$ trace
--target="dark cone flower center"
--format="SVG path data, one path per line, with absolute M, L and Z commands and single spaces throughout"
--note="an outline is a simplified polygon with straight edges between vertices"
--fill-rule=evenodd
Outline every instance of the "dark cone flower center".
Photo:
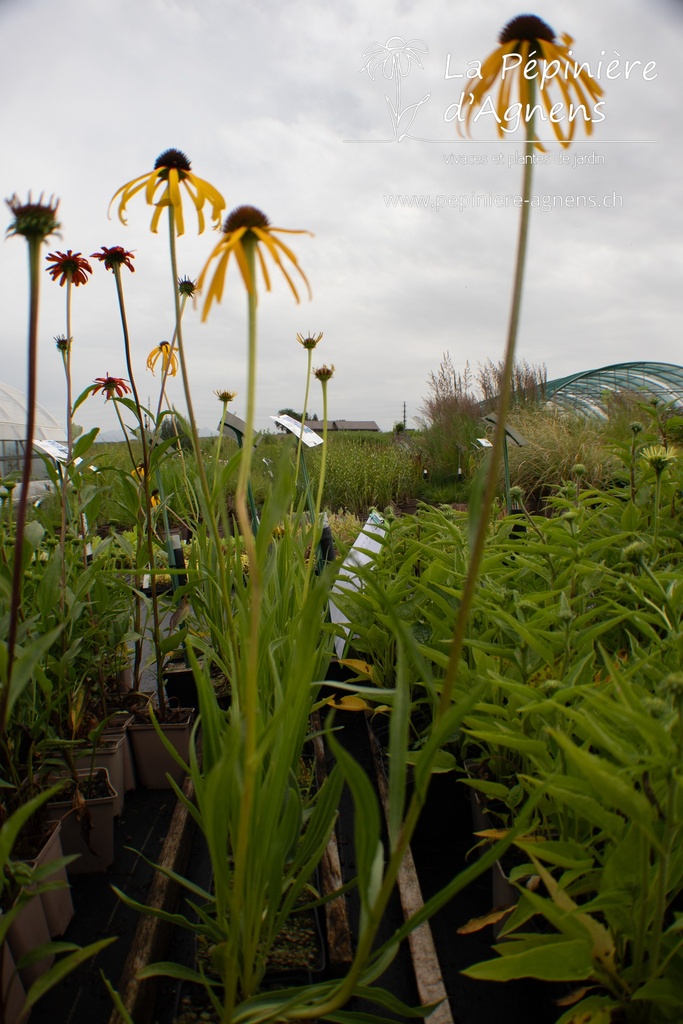
M 263 212 L 252 206 L 245 205 L 238 207 L 231 212 L 226 219 L 223 226 L 223 232 L 227 234 L 242 228 L 250 229 L 255 227 L 266 229 L 270 226 L 270 221 Z
M 555 43 L 555 33 L 549 25 L 537 16 L 525 13 L 514 18 L 504 27 L 499 36 L 499 43 L 504 44 L 510 42 L 534 42 L 538 40 L 544 40 L 551 43 Z
M 27 238 L 36 237 L 44 239 L 59 229 L 60 225 L 56 218 L 59 202 L 52 200 L 48 203 L 42 203 L 42 194 L 38 202 L 32 202 L 30 195 L 27 203 L 21 203 L 16 194 L 5 202 L 15 219 L 7 231 L 8 235 L 22 235 Z
M 162 168 L 171 169 L 173 168 L 182 171 L 188 172 L 192 169 L 190 162 L 186 155 L 181 151 L 176 149 L 168 149 L 161 154 L 155 161 L 154 169 L 157 170 Z

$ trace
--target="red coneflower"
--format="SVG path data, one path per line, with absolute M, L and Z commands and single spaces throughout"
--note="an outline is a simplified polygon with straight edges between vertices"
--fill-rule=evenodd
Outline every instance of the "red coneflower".
M 133 273 L 135 269 L 131 262 L 134 258 L 134 253 L 127 251 L 121 246 L 116 246 L 109 248 L 103 245 L 100 252 L 91 254 L 91 258 L 101 260 L 107 269 L 113 270 L 115 265 L 121 266 L 125 266 Z
M 59 283 L 62 287 L 69 279 L 76 286 L 87 283 L 89 274 L 93 272 L 92 267 L 80 252 L 74 253 L 70 250 L 64 253 L 58 251 L 48 254 L 45 260 L 54 264 L 45 269 L 55 282 L 60 277 Z
M 126 380 L 121 378 L 112 377 L 108 375 L 96 379 L 90 390 L 92 394 L 102 393 L 107 401 L 115 397 L 121 397 L 131 392 L 131 388 Z

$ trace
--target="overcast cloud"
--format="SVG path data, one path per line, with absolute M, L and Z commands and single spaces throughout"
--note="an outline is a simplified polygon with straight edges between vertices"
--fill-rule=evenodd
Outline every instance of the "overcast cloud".
M 456 369 L 501 357 L 506 331 L 519 210 L 493 207 L 494 198 L 521 191 L 521 132 L 501 143 L 490 115 L 481 118 L 466 142 L 444 117 L 464 86 L 468 65 L 489 55 L 504 24 L 524 10 L 498 0 L 463 5 L 444 0 L 382 0 L 339 3 L 201 0 L 0 0 L 3 159 L 0 163 L 0 197 L 55 194 L 63 232 L 45 248 L 93 253 L 102 246 L 122 245 L 136 254 L 136 272 L 124 279 L 139 390 L 156 405 L 156 380 L 144 369 L 148 351 L 173 333 L 167 233 L 150 234 L 151 211 L 140 196 L 130 202 L 127 227 L 107 217 L 108 200 L 123 183 L 152 168 L 157 155 L 171 146 L 186 152 L 196 173 L 221 189 L 229 209 L 246 202 L 262 209 L 276 226 L 309 229 L 315 236 L 293 236 L 292 244 L 313 288 L 313 300 L 296 304 L 282 278 L 260 296 L 258 426 L 283 407 L 302 407 L 306 359 L 296 332 L 325 332 L 313 364 L 333 363 L 337 369 L 329 390 L 331 418 L 374 419 L 386 430 L 405 413 L 410 427 L 428 391 L 426 380 L 448 350 Z M 596 207 L 533 209 L 518 357 L 546 365 L 549 379 L 611 363 L 644 359 L 681 363 L 682 138 L 681 5 L 670 0 L 599 0 L 591 5 L 540 1 L 533 10 L 560 33 L 573 35 L 575 56 L 595 69 L 603 60 L 604 120 L 566 151 L 550 141 L 547 162 L 535 168 L 533 192 L 540 197 L 594 196 Z M 187 309 L 184 331 L 197 419 L 214 428 L 221 412 L 214 388 L 238 390 L 234 411 L 244 415 L 246 300 L 233 265 L 222 302 L 202 325 L 199 310 Z M 106 373 L 126 377 L 113 277 L 98 264 L 90 282 L 73 293 L 74 392 Z M 27 261 L 23 239 L 9 238 L 0 245 L 2 382 L 26 389 Z M 45 274 L 41 286 L 40 402 L 62 420 L 65 388 L 54 336 L 65 332 L 64 291 Z M 402 110 L 424 99 L 403 141 L 393 140 L 389 102 L 396 103 L 396 79 L 362 71 L 366 49 L 396 36 L 425 45 L 400 81 Z M 196 279 L 216 239 L 208 229 L 199 237 L 190 210 L 179 246 L 179 271 Z M 75 417 L 84 426 L 114 427 L 112 411 L 96 396 Z M 426 208 L 391 207 L 391 196 L 428 196 Z M 184 407 L 178 378 L 169 385 L 170 401 Z M 308 409 L 322 413 L 319 392 L 313 387 Z M 490 197 L 490 205 L 472 206 L 472 195 Z M 626 79 L 625 62 L 641 61 Z

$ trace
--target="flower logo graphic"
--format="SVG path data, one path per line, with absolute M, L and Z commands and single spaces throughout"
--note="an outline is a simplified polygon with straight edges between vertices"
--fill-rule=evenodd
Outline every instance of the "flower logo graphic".
M 407 137 L 418 110 L 430 97 L 431 93 L 427 93 L 420 101 L 401 108 L 401 80 L 408 75 L 413 64 L 424 70 L 420 55 L 429 53 L 427 44 L 421 39 L 406 40 L 399 36 L 392 36 L 383 44 L 375 41 L 364 52 L 362 56 L 364 63 L 358 73 L 366 72 L 374 82 L 376 72 L 381 68 L 383 77 L 387 80 L 395 80 L 395 98 L 394 102 L 385 94 L 391 120 L 393 133 L 390 139 L 380 140 L 386 142 L 401 141 Z
M 423 40 L 413 39 L 407 42 L 401 36 L 395 36 L 388 39 L 385 45 L 375 41 L 362 55 L 365 63 L 359 72 L 367 71 L 371 79 L 375 80 L 375 72 L 381 65 L 384 78 L 389 79 L 408 76 L 413 61 L 423 70 L 424 68 L 418 53 L 428 53 L 428 46 Z

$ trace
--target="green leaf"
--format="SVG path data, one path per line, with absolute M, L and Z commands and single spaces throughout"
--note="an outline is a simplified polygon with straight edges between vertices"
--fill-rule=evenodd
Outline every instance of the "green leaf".
M 32 551 L 36 551 L 40 546 L 45 535 L 45 529 L 36 519 L 26 523 L 24 531 L 24 539 L 29 545 Z
M 94 442 L 99 432 L 100 427 L 96 427 L 79 436 L 74 442 L 72 452 L 72 459 L 75 460 L 79 458 L 83 459 Z
M 668 978 L 651 979 L 634 992 L 631 998 L 635 1000 L 649 1002 L 683 1010 L 683 994 L 679 984 Z
M 548 730 L 567 754 L 569 758 L 582 773 L 602 803 L 622 813 L 644 832 L 656 848 L 661 850 L 661 843 L 653 827 L 654 809 L 644 795 L 635 789 L 635 785 L 623 778 L 614 765 L 578 747 L 565 735 L 554 730 Z
M 204 977 L 197 971 L 175 962 L 156 962 L 146 966 L 137 972 L 137 978 L 142 979 L 161 976 L 170 977 L 181 980 L 203 984 L 205 981 Z
M 592 978 L 593 966 L 591 954 L 592 945 L 589 939 L 564 940 L 561 936 L 544 935 L 537 938 L 538 946 L 515 953 L 516 939 L 507 939 L 505 955 L 495 960 L 481 962 L 463 971 L 466 976 L 480 980 L 497 981 L 506 981 L 524 978 L 533 978 L 546 981 L 582 981 Z
M 380 815 L 376 794 L 365 772 L 350 754 L 346 752 L 330 731 L 327 737 L 333 754 L 352 793 L 355 809 L 356 832 L 355 837 L 359 892 L 363 903 L 366 907 L 371 905 L 377 882 L 378 870 L 381 872 L 383 864 L 383 849 L 380 837 Z
M 431 773 L 435 774 L 451 772 L 457 768 L 459 763 L 453 754 L 445 750 L 441 749 L 431 756 L 430 767 Z M 405 759 L 407 764 L 417 765 L 423 757 L 423 751 L 419 750 L 417 751 L 409 751 Z
M 58 984 L 69 974 L 88 959 L 95 956 L 103 949 L 117 941 L 117 937 L 113 936 L 99 941 L 79 949 L 54 963 L 52 967 L 32 984 L 27 994 L 24 1011 L 30 1010 L 45 993 Z
M 63 630 L 60 626 L 41 636 L 32 637 L 27 650 L 21 652 L 12 665 L 11 686 L 8 703 L 8 718 L 10 717 L 13 707 L 26 686 L 30 681 L 39 662 Z
M 490 456 L 488 451 L 481 461 L 473 478 L 469 496 L 468 539 L 470 550 L 473 548 L 481 516 L 481 511 L 488 473 L 490 466 Z
M 123 1003 L 123 1002 L 118 992 L 113 987 L 102 971 L 99 972 L 115 1007 L 125 1024 L 135 1024 Z
M 589 851 L 583 846 L 577 843 L 548 840 L 530 843 L 522 839 L 516 840 L 515 845 L 529 856 L 535 856 L 543 862 L 567 868 L 572 868 L 578 870 L 587 870 L 593 865 L 594 860 Z

